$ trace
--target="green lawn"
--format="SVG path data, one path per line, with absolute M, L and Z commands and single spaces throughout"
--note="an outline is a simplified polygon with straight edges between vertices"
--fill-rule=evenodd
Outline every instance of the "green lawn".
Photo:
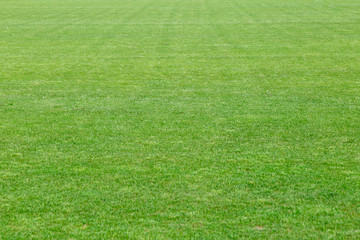
M 15 0 L 0 0 L 0 239 L 273 239 L 360 239 L 360 0 Z

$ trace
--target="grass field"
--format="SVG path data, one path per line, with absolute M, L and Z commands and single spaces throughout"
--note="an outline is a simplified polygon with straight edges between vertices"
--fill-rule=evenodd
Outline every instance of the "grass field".
M 43 0 L 0 0 L 0 239 L 254 239 L 360 239 L 360 2 L 355 0 Z

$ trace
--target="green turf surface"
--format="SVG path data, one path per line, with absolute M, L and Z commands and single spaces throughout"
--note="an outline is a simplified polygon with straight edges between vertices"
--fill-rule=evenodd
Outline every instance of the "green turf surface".
M 230 238 L 299 239 L 360 238 L 360 2 L 355 0 L 76 0 L 0 0 L 0 239 L 60 239 L 186 239 L 223 239 Z

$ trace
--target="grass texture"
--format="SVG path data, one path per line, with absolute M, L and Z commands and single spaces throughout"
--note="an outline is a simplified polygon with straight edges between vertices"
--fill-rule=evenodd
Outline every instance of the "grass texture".
M 356 0 L 16 0 L 0 0 L 0 239 L 314 239 L 360 239 L 360 2 Z

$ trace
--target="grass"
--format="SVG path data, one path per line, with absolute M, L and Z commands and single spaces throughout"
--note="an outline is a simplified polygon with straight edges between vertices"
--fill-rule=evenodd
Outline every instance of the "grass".
M 360 3 L 356 0 L 77 0 L 1 0 L 0 5 L 0 239 L 217 239 L 360 239 Z

